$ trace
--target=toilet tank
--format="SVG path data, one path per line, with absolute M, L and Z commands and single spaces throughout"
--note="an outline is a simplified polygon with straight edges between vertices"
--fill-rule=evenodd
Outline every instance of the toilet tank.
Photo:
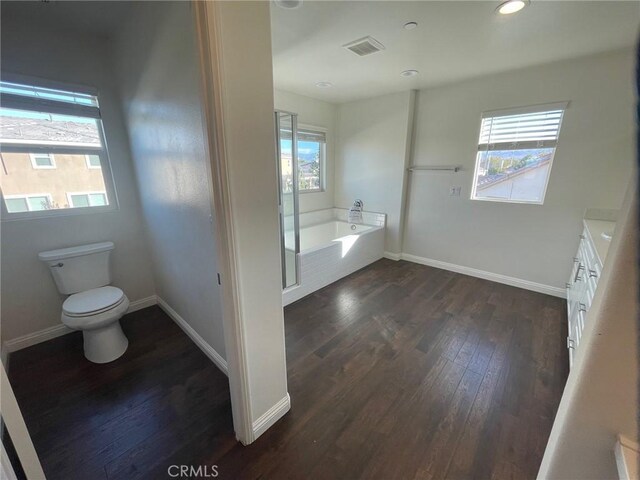
M 109 257 L 114 245 L 111 241 L 66 248 L 38 253 L 38 258 L 47 264 L 52 275 L 59 292 L 63 294 L 71 294 L 109 285 L 111 282 Z

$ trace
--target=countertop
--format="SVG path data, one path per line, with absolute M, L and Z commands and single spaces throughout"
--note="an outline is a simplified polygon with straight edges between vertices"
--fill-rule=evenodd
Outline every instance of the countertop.
M 616 221 L 588 219 L 586 217 L 583 222 L 594 246 L 601 265 L 604 265 L 608 250 L 612 240 L 606 240 L 602 235 L 603 232 L 614 232 L 616 224 Z

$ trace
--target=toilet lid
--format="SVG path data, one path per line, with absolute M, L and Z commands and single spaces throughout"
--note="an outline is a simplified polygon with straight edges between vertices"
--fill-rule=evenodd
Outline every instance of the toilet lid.
M 66 314 L 75 316 L 82 315 L 91 315 L 108 309 L 121 302 L 124 296 L 123 291 L 116 287 L 108 286 L 98 288 L 74 294 L 67 298 L 63 304 L 63 310 Z

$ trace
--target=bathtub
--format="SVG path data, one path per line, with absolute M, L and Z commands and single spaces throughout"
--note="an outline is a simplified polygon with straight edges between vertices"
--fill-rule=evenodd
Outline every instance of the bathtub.
M 332 220 L 319 224 L 307 226 L 300 229 L 300 253 L 298 259 L 298 284 L 287 289 L 283 293 L 283 305 L 287 305 L 376 261 L 383 257 L 384 249 L 384 226 L 353 224 L 338 220 Z

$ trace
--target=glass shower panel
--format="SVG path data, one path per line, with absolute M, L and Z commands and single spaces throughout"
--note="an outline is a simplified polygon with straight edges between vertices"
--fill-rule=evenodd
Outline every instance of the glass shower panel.
M 283 288 L 287 288 L 297 284 L 297 265 L 299 249 L 298 202 L 297 160 L 297 118 L 295 114 L 284 112 L 276 112 L 277 157 L 280 181 L 280 209 L 281 245 Z

